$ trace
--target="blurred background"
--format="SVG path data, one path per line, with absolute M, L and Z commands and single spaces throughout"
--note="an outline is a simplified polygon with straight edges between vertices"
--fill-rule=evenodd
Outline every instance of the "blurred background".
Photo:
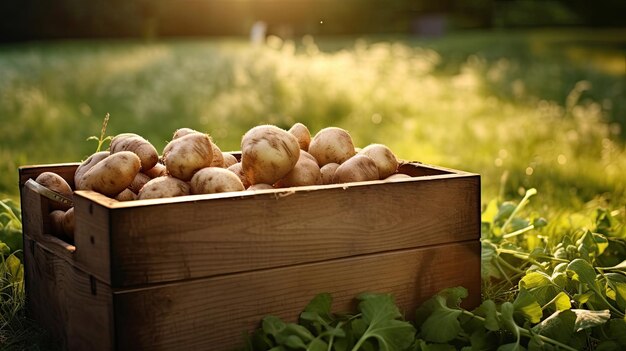
M 161 151 L 176 128 L 189 127 L 209 133 L 223 150 L 238 150 L 242 134 L 256 124 L 271 123 L 288 129 L 295 121 L 306 124 L 313 134 L 326 125 L 347 128 L 359 147 L 375 142 L 388 144 L 401 158 L 481 173 L 484 203 L 494 197 L 516 197 L 532 186 L 539 190 L 543 204 L 557 208 L 579 208 L 595 200 L 624 206 L 626 195 L 626 154 L 624 149 L 626 117 L 626 1 L 539 0 L 412 0 L 139 0 L 79 1 L 12 0 L 0 2 L 0 193 L 3 197 L 18 198 L 17 167 L 24 165 L 82 161 L 96 150 L 96 143 L 85 139 L 99 135 L 105 114 L 110 114 L 106 135 L 132 131 L 147 138 Z

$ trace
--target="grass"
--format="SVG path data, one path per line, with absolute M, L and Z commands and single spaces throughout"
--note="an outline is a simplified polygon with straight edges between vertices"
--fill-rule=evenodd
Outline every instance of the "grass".
M 314 132 L 330 124 L 348 129 L 359 147 L 374 142 L 387 144 L 402 158 L 481 173 L 483 200 L 518 198 L 531 188 L 539 189 L 541 196 L 530 205 L 549 219 L 555 237 L 578 227 L 598 207 L 626 209 L 626 58 L 626 30 L 541 30 L 497 32 L 464 32 L 437 39 L 389 37 L 313 39 L 286 41 L 271 37 L 267 46 L 254 48 L 241 39 L 166 40 L 149 43 L 133 41 L 74 41 L 0 45 L 0 195 L 18 200 L 17 167 L 21 165 L 80 161 L 95 151 L 97 143 L 85 139 L 99 133 L 104 116 L 109 113 L 108 135 L 126 132 L 142 134 L 161 151 L 176 128 L 189 127 L 208 132 L 223 150 L 238 150 L 241 135 L 254 124 L 271 123 L 287 128 L 296 121 L 304 123 Z M 41 345 L 46 336 L 23 318 L 21 293 L 2 295 L 2 345 L 6 340 L 17 349 Z M 5 260 L 0 273 L 1 290 L 14 289 Z M 493 296 L 510 293 L 493 285 L 484 291 Z

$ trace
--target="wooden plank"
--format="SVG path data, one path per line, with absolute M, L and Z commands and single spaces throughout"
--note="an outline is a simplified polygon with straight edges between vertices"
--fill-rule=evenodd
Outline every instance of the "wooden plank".
M 118 287 L 195 278 L 346 257 L 357 255 L 474 239 L 479 239 L 480 179 L 476 176 L 408 182 L 379 183 L 375 185 L 343 188 L 338 187 L 315 191 L 297 191 L 279 198 L 275 193 L 159 205 L 111 209 L 110 214 L 112 286 Z
M 74 174 L 76 169 L 80 163 L 62 163 L 58 164 L 40 165 L 27 166 L 19 167 L 19 184 L 21 188 L 27 180 L 32 178 L 34 180 L 40 174 L 44 172 L 51 172 L 56 173 L 66 180 L 71 187 L 74 188 Z
M 241 345 L 242 332 L 254 330 L 264 315 L 275 315 L 293 322 L 307 303 L 316 293 L 329 292 L 334 296 L 333 311 L 354 311 L 354 296 L 364 291 L 392 293 L 399 307 L 409 320 L 414 319 L 414 310 L 421 303 L 443 288 L 461 286 L 468 288 L 470 295 L 466 301 L 466 306 L 471 309 L 480 303 L 480 244 L 478 239 L 470 242 L 456 243 L 424 248 L 397 251 L 302 265 L 235 274 L 156 286 L 136 290 L 118 291 L 114 293 L 117 345 L 118 349 L 182 350 L 191 349 L 229 350 Z
M 62 342 L 64 348 L 71 350 L 111 350 L 114 337 L 112 295 L 111 290 L 107 285 L 73 266 L 69 262 L 53 253 L 55 250 L 39 243 L 29 236 L 25 234 L 25 257 L 27 308 L 29 315 L 54 336 Z

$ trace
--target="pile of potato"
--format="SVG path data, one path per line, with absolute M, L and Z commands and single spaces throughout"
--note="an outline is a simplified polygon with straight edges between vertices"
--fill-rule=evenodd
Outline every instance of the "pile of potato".
M 340 128 L 330 127 L 320 130 L 313 138 L 305 125 L 297 122 L 289 131 L 270 125 L 255 126 L 243 136 L 241 144 L 241 161 L 230 153 L 222 152 L 207 134 L 187 128 L 176 129 L 171 141 L 165 146 L 161 157 L 150 142 L 138 135 L 130 133 L 120 134 L 111 139 L 109 151 L 96 152 L 80 164 L 74 175 L 75 190 L 91 190 L 120 201 L 125 201 L 238 191 L 268 189 L 310 185 L 319 185 L 409 177 L 397 172 L 399 164 L 397 158 L 389 148 L 380 144 L 372 144 L 360 150 L 355 149 L 350 133 Z M 50 215 L 53 231 L 73 239 L 73 209 L 55 208 Z M 71 198 L 72 190 L 62 177 L 47 171 L 35 180 L 39 183 Z

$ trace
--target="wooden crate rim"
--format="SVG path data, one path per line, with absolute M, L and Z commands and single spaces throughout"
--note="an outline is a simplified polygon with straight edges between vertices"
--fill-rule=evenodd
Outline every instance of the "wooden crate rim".
M 254 190 L 249 190 L 211 194 L 188 195 L 168 198 L 127 201 L 123 202 L 111 198 L 94 191 L 86 190 L 78 190 L 74 191 L 74 196 L 85 198 L 97 204 L 105 207 L 109 209 L 117 209 L 130 208 L 179 203 L 224 199 L 247 198 L 266 195 L 273 196 L 277 199 L 299 193 L 305 193 L 315 191 L 335 189 L 340 189 L 347 190 L 364 186 L 383 184 L 398 184 L 429 181 L 433 180 L 470 177 L 479 176 L 479 174 L 445 167 L 427 164 L 417 161 L 402 161 L 399 167 L 410 165 L 416 167 L 430 169 L 442 172 L 442 174 L 396 179 L 391 181 L 383 180 L 366 181 L 337 184 L 302 186 L 286 188 Z M 20 173 L 30 169 L 60 167 L 76 167 L 81 164 L 78 162 L 72 162 L 68 163 L 62 163 L 19 166 Z M 24 186 L 27 179 L 20 179 L 20 187 Z

